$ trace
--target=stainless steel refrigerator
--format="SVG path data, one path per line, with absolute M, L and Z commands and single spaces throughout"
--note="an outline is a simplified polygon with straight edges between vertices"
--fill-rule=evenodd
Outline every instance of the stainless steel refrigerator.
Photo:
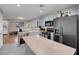
M 78 37 L 77 36 L 78 32 L 77 34 L 78 30 L 78 16 L 76 15 L 72 16 L 68 16 L 62 17 L 55 19 L 55 29 L 59 30 L 58 31 L 59 37 L 59 42 L 61 43 L 69 46 L 77 49 L 77 41 Z

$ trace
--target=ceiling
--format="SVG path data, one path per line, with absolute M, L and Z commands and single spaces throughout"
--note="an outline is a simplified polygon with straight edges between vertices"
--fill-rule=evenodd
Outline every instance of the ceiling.
M 41 6 L 38 4 L 21 4 L 20 7 L 17 7 L 17 4 L 0 4 L 0 8 L 2 9 L 4 17 L 6 18 L 4 19 L 18 19 L 18 17 L 23 17 L 28 20 L 33 19 L 40 17 L 44 15 L 46 15 L 50 13 L 55 13 L 56 11 L 64 9 L 75 5 L 71 4 L 44 4 L 43 7 L 39 7 Z

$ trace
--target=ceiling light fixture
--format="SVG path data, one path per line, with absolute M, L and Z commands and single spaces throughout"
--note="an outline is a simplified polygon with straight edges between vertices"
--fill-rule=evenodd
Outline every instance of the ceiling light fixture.
M 40 10 L 40 13 L 44 12 L 42 11 L 44 10 Z
M 44 5 L 40 4 L 39 6 L 40 8 L 44 7 Z M 44 10 L 40 10 L 40 13 L 44 12 L 42 11 Z
M 23 17 L 18 17 L 18 19 L 26 19 Z
M 22 5 L 18 4 L 17 3 L 17 7 L 20 7 Z

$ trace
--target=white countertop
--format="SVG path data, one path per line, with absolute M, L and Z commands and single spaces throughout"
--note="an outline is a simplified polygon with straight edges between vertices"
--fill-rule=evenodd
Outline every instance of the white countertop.
M 75 53 L 76 49 L 73 48 L 62 44 L 60 43 L 58 43 L 54 41 L 48 39 L 40 36 L 26 36 L 28 37 L 23 37 L 25 41 L 35 54 L 40 55 L 73 55 Z

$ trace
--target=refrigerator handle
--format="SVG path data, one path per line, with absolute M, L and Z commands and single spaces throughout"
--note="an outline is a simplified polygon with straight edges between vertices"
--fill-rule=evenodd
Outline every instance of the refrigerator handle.
M 63 36 L 63 27 L 61 27 L 61 36 Z
M 60 27 L 60 36 L 63 36 L 63 27 Z
M 63 43 L 63 27 L 60 27 L 60 41 L 59 39 L 60 43 Z

